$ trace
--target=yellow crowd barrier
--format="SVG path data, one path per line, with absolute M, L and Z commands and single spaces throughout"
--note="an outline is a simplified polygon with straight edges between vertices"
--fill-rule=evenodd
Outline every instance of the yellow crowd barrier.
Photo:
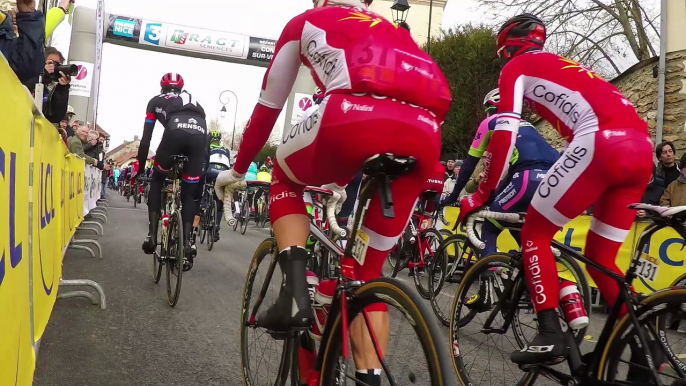
M 686 273 L 686 249 L 682 249 L 684 241 L 672 228 L 665 228 L 655 233 L 651 238 L 647 254 L 647 259 L 656 266 L 643 277 L 639 277 L 633 282 L 635 290 L 646 294 L 669 287 L 675 280 Z M 587 234 L 590 226 L 591 216 L 581 216 L 574 219 L 566 225 L 555 236 L 556 240 L 583 253 Z M 621 246 L 616 260 L 618 267 L 624 272 L 628 268 L 638 242 L 639 235 L 650 224 L 646 222 L 634 222 L 627 238 Z M 497 244 L 498 250 L 505 251 L 519 249 L 517 243 L 507 230 L 498 237 Z M 448 207 L 445 213 L 446 220 L 450 222 L 451 226 L 446 228 L 452 230 L 452 225 L 456 220 L 460 209 Z M 586 272 L 590 286 L 596 287 L 594 282 Z M 464 234 L 466 229 L 461 225 L 456 232 Z M 579 263 L 585 270 L 585 265 Z
M 63 254 L 83 216 L 83 189 L 84 161 L 69 153 L 54 127 L 36 110 L 30 96 L 0 55 L 0 103 L 3 129 L 0 142 L 0 385 L 31 385 L 35 368 L 36 344 L 42 337 L 54 306 L 60 279 Z

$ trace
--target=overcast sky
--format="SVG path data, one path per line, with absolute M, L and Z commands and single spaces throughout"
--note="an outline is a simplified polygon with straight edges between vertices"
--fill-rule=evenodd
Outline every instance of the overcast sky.
M 265 68 L 185 57 L 105 44 L 104 48 L 100 88 L 98 122 L 111 136 L 110 149 L 142 133 L 145 110 L 149 99 L 159 92 L 159 80 L 165 72 L 176 72 L 182 74 L 187 88 L 203 105 L 207 114 L 207 120 L 218 117 L 222 105 L 219 101 L 219 95 L 223 90 L 230 89 L 238 95 L 237 124 L 248 119 L 258 98 Z M 293 17 L 312 7 L 311 0 L 137 0 L 105 0 L 106 12 L 116 14 L 182 25 L 237 33 L 253 36 L 277 39 L 286 23 Z M 477 9 L 475 0 L 449 0 L 445 9 L 442 26 L 447 28 L 477 20 L 484 15 Z M 64 55 L 68 55 L 71 27 L 65 20 L 53 34 L 53 43 Z M 226 116 L 222 121 L 224 131 L 230 131 L 233 126 L 233 117 L 235 102 L 232 96 Z M 158 122 L 150 149 L 155 150 L 161 138 L 163 130 Z M 96 8 L 97 0 L 76 0 L 77 5 Z

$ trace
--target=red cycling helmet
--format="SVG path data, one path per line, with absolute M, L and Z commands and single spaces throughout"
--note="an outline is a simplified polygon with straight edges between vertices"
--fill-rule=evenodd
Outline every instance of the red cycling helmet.
M 178 88 L 180 91 L 184 86 L 184 82 L 183 78 L 180 74 L 174 73 L 166 73 L 162 78 L 160 82 L 160 86 L 164 89 L 165 88 Z
M 496 43 L 497 55 L 502 60 L 506 62 L 514 57 L 531 49 L 542 49 L 547 37 L 546 32 L 546 28 L 542 20 L 532 14 L 525 13 L 514 17 L 506 21 L 499 30 Z

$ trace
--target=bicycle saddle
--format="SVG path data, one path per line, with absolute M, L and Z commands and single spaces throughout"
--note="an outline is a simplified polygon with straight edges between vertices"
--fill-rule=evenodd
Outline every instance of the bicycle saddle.
M 686 218 L 686 206 L 665 207 L 647 204 L 639 203 L 629 205 L 629 208 L 634 209 L 647 211 L 656 216 L 665 218 L 672 217 Z
M 413 170 L 416 164 L 416 159 L 413 157 L 397 157 L 389 153 L 384 153 L 373 156 L 366 160 L 363 166 L 363 173 L 373 178 L 378 178 L 383 176 L 387 176 L 393 179 L 409 173 Z

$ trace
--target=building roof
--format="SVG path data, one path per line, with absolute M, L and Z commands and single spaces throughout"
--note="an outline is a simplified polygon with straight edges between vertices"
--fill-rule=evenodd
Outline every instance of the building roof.
M 116 165 L 120 165 L 129 160 L 137 157 L 137 151 L 135 152 L 131 152 L 125 153 L 121 155 L 114 160 Z

